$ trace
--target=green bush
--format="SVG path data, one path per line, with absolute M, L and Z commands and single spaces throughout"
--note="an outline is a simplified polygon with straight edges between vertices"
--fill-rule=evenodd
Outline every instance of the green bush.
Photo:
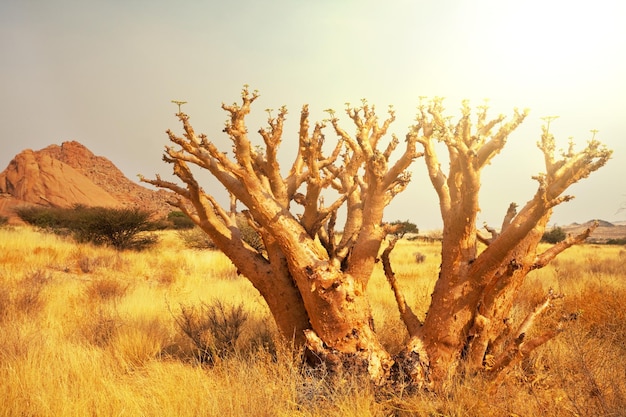
M 50 229 L 58 233 L 69 232 L 78 242 L 89 242 L 99 245 L 110 245 L 119 250 L 130 249 L 144 249 L 156 243 L 156 236 L 140 233 L 153 229 L 149 219 L 150 215 L 147 211 L 138 209 L 95 207 L 76 206 L 72 208 L 27 207 L 18 209 L 17 213 L 20 218 L 29 224 L 46 229 Z
M 542 240 L 544 242 L 553 244 L 558 243 L 564 240 L 567 236 L 565 231 L 560 227 L 554 227 L 549 231 L 544 233 Z
M 139 233 L 150 229 L 149 213 L 138 209 L 114 209 L 98 207 L 84 208 L 79 211 L 77 221 L 69 225 L 77 240 L 85 242 L 91 242 L 97 244 L 108 244 L 118 249 L 142 249 L 155 243 L 156 239 L 152 236 L 140 236 Z
M 626 245 L 626 237 L 624 238 L 618 238 L 608 239 L 606 242 L 607 245 Z
M 396 221 L 391 222 L 391 226 L 392 225 L 399 227 L 399 228 L 396 233 L 400 235 L 400 236 L 404 236 L 406 234 L 413 234 L 417 235 L 419 232 L 419 230 L 416 224 L 412 223 L 407 220 L 403 221 L 396 220 Z
M 167 219 L 172 225 L 174 229 L 179 230 L 184 230 L 191 229 L 195 227 L 195 223 L 185 214 L 181 211 L 173 211 L 168 214 Z
M 68 214 L 68 209 L 36 206 L 25 206 L 23 207 L 18 207 L 16 210 L 17 215 L 25 222 L 34 226 L 44 229 L 64 229 L 72 216 Z

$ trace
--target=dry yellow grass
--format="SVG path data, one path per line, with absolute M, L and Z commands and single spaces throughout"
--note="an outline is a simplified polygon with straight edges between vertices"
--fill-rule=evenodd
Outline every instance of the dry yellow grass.
M 477 377 L 454 381 L 449 397 L 437 397 L 427 393 L 377 393 L 348 376 L 330 382 L 328 375 L 303 371 L 285 343 L 267 351 L 253 344 L 275 333 L 265 305 L 254 288 L 238 275 L 228 260 L 218 252 L 186 250 L 173 232 L 163 232 L 159 246 L 146 252 L 117 252 L 22 228 L 0 228 L 0 396 L 0 416 L 372 416 L 557 416 L 620 415 L 626 407 L 626 313 L 622 306 L 626 291 L 626 251 L 619 247 L 582 246 L 571 249 L 550 266 L 529 276 L 515 314 L 522 315 L 551 288 L 566 294 L 559 308 L 580 314 L 577 321 L 510 372 L 494 394 L 486 395 L 486 383 Z M 234 354 L 204 364 L 198 363 L 192 342 L 180 332 L 175 320 L 181 305 L 197 306 L 219 298 L 229 305 L 243 304 L 250 315 Z M 419 317 L 425 315 L 440 260 L 436 243 L 400 241 L 391 257 L 398 280 Z M 381 271 L 377 270 L 370 287 L 377 332 L 392 351 L 399 349 L 406 335 L 400 324 L 394 301 Z M 416 263 L 417 252 L 426 256 L 423 263 Z

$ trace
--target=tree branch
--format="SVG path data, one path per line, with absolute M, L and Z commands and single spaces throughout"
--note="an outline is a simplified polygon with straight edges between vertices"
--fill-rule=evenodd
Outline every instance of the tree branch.
M 575 236 L 569 236 L 562 241 L 554 245 L 544 252 L 537 256 L 536 260 L 531 269 L 539 269 L 545 266 L 553 259 L 565 250 L 574 245 L 584 242 L 598 226 L 597 220 L 593 225 L 586 229 L 581 233 Z
M 552 306 L 552 302 L 556 299 L 563 298 L 563 294 L 556 294 L 551 288 L 543 301 L 531 312 L 527 316 L 518 329 L 514 334 L 515 338 L 509 347 L 502 352 L 494 362 L 489 372 L 491 375 L 496 375 L 515 361 L 528 354 L 534 349 L 552 338 L 558 333 L 558 330 L 552 330 L 543 334 L 543 335 L 530 341 L 525 340 L 529 331 L 539 316 L 545 311 Z
M 503 220 L 503 221 L 502 225 L 500 234 L 501 233 L 507 229 L 511 223 L 513 219 L 517 214 L 517 204 L 513 202 L 508 206 L 507 212 Z
M 389 242 L 387 247 L 382 253 L 381 258 L 385 275 L 394 293 L 394 294 L 400 315 L 411 337 L 420 337 L 422 323 L 414 313 L 407 303 L 405 298 L 398 286 L 395 274 L 392 269 L 389 257 L 391 253 L 400 237 L 394 236 Z
M 482 146 L 480 148 L 477 152 L 477 159 L 479 167 L 484 167 L 492 158 L 500 152 L 505 145 L 508 137 L 523 121 L 529 113 L 529 109 L 525 109 L 521 113 L 518 109 L 514 109 L 514 115 L 511 121 L 502 126 L 496 134 L 492 136 L 490 140 Z M 505 118 L 502 115 L 491 123 L 495 124 L 501 122 Z
M 259 133 L 264 139 L 266 151 L 265 158 L 259 158 L 259 167 L 261 172 L 268 178 L 270 187 L 276 199 L 282 203 L 284 207 L 287 207 L 289 201 L 286 183 L 283 179 L 280 173 L 281 172 L 280 165 L 277 159 L 277 152 L 281 142 L 283 131 L 283 125 L 287 114 L 287 110 L 284 106 L 280 108 L 279 115 L 275 118 L 269 117 L 268 122 L 269 128 L 263 129 L 259 129 Z

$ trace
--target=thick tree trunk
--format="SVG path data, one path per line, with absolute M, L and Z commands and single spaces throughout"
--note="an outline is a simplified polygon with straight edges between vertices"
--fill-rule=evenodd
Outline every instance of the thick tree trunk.
M 469 327 L 474 317 L 476 307 L 480 298 L 481 290 L 473 276 L 469 274 L 471 263 L 476 257 L 475 229 L 471 225 L 457 225 L 456 229 L 449 227 L 442 243 L 442 262 L 439 276 L 431 297 L 431 303 L 422 329 L 424 344 L 429 356 L 431 377 L 437 381 L 444 381 L 449 374 L 455 374 L 462 353 L 467 340 Z
M 309 319 L 310 329 L 305 332 L 308 348 L 315 353 L 334 362 L 348 358 L 365 367 L 373 380 L 383 381 L 391 364 L 390 356 L 380 344 L 374 331 L 371 310 L 363 283 L 333 264 L 321 249 L 318 242 L 305 235 L 292 230 L 284 236 L 301 235 L 297 245 L 289 238 L 282 239 L 281 228 L 290 229 L 299 229 L 300 225 L 289 217 L 276 216 L 273 223 L 274 233 L 285 257 L 292 277 L 296 284 Z

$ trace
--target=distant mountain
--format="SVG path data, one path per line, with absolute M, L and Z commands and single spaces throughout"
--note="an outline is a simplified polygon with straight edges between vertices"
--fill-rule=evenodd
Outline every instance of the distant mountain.
M 596 219 L 595 220 L 591 220 L 583 224 L 583 226 L 588 226 L 592 225 L 597 222 L 598 223 L 598 227 L 614 227 L 616 226 L 612 223 L 604 220 Z
M 589 242 L 604 242 L 610 239 L 620 239 L 626 237 L 626 224 L 618 224 L 626 222 L 616 222 L 612 223 L 604 220 L 596 219 L 594 220 L 590 220 L 582 224 L 574 223 L 562 227 L 565 232 L 572 235 L 580 233 L 591 226 L 596 222 L 598 223 L 598 227 L 593 232 L 587 240 Z
M 5 170 L 0 173 L 0 215 L 9 217 L 12 222 L 18 222 L 13 209 L 21 205 L 36 205 L 60 207 L 71 207 L 77 204 L 89 206 L 120 207 L 137 207 L 151 212 L 158 216 L 164 216 L 173 209 L 166 203 L 172 194 L 163 190 L 153 191 L 130 180 L 107 158 L 95 155 L 79 142 L 71 141 L 56 145 L 52 145 L 38 151 L 28 149 L 21 152 L 13 158 Z

